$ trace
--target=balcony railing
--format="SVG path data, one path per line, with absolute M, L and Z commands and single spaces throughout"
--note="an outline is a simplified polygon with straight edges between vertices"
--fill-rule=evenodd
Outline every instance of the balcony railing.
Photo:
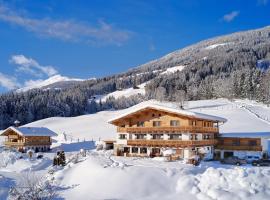
M 217 144 L 216 149 L 225 150 L 236 150 L 251 151 L 262 151 L 262 146 L 248 146 L 240 145 L 236 146 L 232 145 L 218 145 Z
M 140 146 L 159 147 L 180 147 L 182 148 L 187 147 L 208 146 L 212 146 L 217 144 L 217 140 L 213 139 L 209 140 L 190 140 L 186 141 L 180 140 L 150 140 L 142 139 L 139 139 L 135 140 L 127 140 L 127 145 L 134 146 Z
M 16 142 L 6 141 L 4 143 L 5 146 L 26 146 L 30 145 L 28 146 L 35 145 L 51 145 L 51 142 L 47 141 L 49 142 L 35 141 L 33 141 L 29 142 L 31 141 L 24 142 L 20 141 Z
M 117 127 L 117 132 L 122 133 L 142 133 L 161 132 L 167 132 L 171 133 L 176 132 L 183 132 L 200 133 L 218 133 L 219 131 L 220 130 L 216 127 L 204 127 L 188 126 L 170 127 L 164 127 L 160 126 L 162 127 Z

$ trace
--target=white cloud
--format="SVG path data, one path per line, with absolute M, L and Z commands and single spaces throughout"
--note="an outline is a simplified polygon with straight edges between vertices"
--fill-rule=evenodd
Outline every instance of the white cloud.
M 40 36 L 55 38 L 63 40 L 80 41 L 84 41 L 88 43 L 108 43 L 120 45 L 126 41 L 131 37 L 131 32 L 129 31 L 117 29 L 111 25 L 106 23 L 103 21 L 99 21 L 98 26 L 95 27 L 78 21 L 72 20 L 54 20 L 49 18 L 45 18 L 41 19 L 27 17 L 18 13 L 18 11 L 14 11 L 4 6 L 0 6 L 0 20 L 1 20 L 10 24 L 19 26 L 24 28 L 29 31 L 34 33 Z
M 25 81 L 24 86 L 25 87 L 32 87 L 40 84 L 45 81 L 41 79 L 33 80 L 32 79 L 30 80 Z
M 1 86 L 9 90 L 15 89 L 16 88 L 20 86 L 20 85 L 17 81 L 15 77 L 9 76 L 4 74 L 0 72 L 0 86 Z
M 19 71 L 30 74 L 36 76 L 40 77 L 44 74 L 49 77 L 54 75 L 58 73 L 56 69 L 52 66 L 44 66 L 40 65 L 37 61 L 31 58 L 28 58 L 23 55 L 13 55 L 10 60 L 10 64 L 11 63 L 18 65 L 17 70 L 18 71 Z
M 263 5 L 263 6 L 268 4 L 268 0 L 257 0 L 257 4 L 259 5 Z
M 238 16 L 240 12 L 238 11 L 232 11 L 232 12 L 227 14 L 223 16 L 223 20 L 227 22 L 231 22 L 232 21 Z

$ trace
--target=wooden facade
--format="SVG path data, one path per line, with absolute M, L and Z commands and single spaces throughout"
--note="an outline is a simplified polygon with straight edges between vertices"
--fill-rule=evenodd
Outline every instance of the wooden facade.
M 248 138 L 230 137 L 223 137 L 218 139 L 218 143 L 216 147 L 216 149 L 222 150 L 243 151 L 262 151 L 262 147 L 261 140 L 260 138 Z
M 218 144 L 219 125 L 220 121 L 214 118 L 200 118 L 200 116 L 185 114 L 185 110 L 183 113 L 176 113 L 168 111 L 165 109 L 155 109 L 150 107 L 141 109 L 113 120 L 109 122 L 117 126 L 117 139 L 114 146 L 116 155 L 139 156 L 160 156 L 162 150 L 171 149 L 175 149 L 178 158 L 189 157 L 197 154 L 201 148 L 207 148 L 212 154 L 213 147 Z
M 16 128 L 8 128 L 3 132 L 1 136 L 5 136 L 6 137 L 4 143 L 5 146 L 8 147 L 17 149 L 20 151 L 25 151 L 29 149 L 32 149 L 36 151 L 48 151 L 52 142 L 51 136 L 45 135 L 24 135 L 20 133 L 22 132 L 17 131 Z

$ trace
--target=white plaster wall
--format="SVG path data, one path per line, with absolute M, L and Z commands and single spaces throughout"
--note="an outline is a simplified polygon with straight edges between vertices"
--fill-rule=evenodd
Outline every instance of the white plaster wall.
M 190 138 L 190 134 L 188 133 L 183 133 L 182 136 L 182 140 L 189 140 Z

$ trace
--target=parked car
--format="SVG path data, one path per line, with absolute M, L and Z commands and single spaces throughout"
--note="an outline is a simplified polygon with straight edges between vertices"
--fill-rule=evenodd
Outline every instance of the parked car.
M 244 164 L 246 164 L 247 163 L 245 159 L 241 159 L 235 156 L 231 156 L 233 157 L 229 157 L 221 160 L 220 162 L 223 164 L 227 164 L 238 165 L 238 166 Z
M 258 159 L 260 160 L 256 160 L 252 161 L 252 165 L 255 166 L 270 166 L 270 160 L 266 159 Z
M 252 155 L 248 155 L 250 156 L 246 156 L 245 159 L 247 162 L 248 163 L 252 163 L 253 161 L 261 159 L 261 157 L 260 156 Z

